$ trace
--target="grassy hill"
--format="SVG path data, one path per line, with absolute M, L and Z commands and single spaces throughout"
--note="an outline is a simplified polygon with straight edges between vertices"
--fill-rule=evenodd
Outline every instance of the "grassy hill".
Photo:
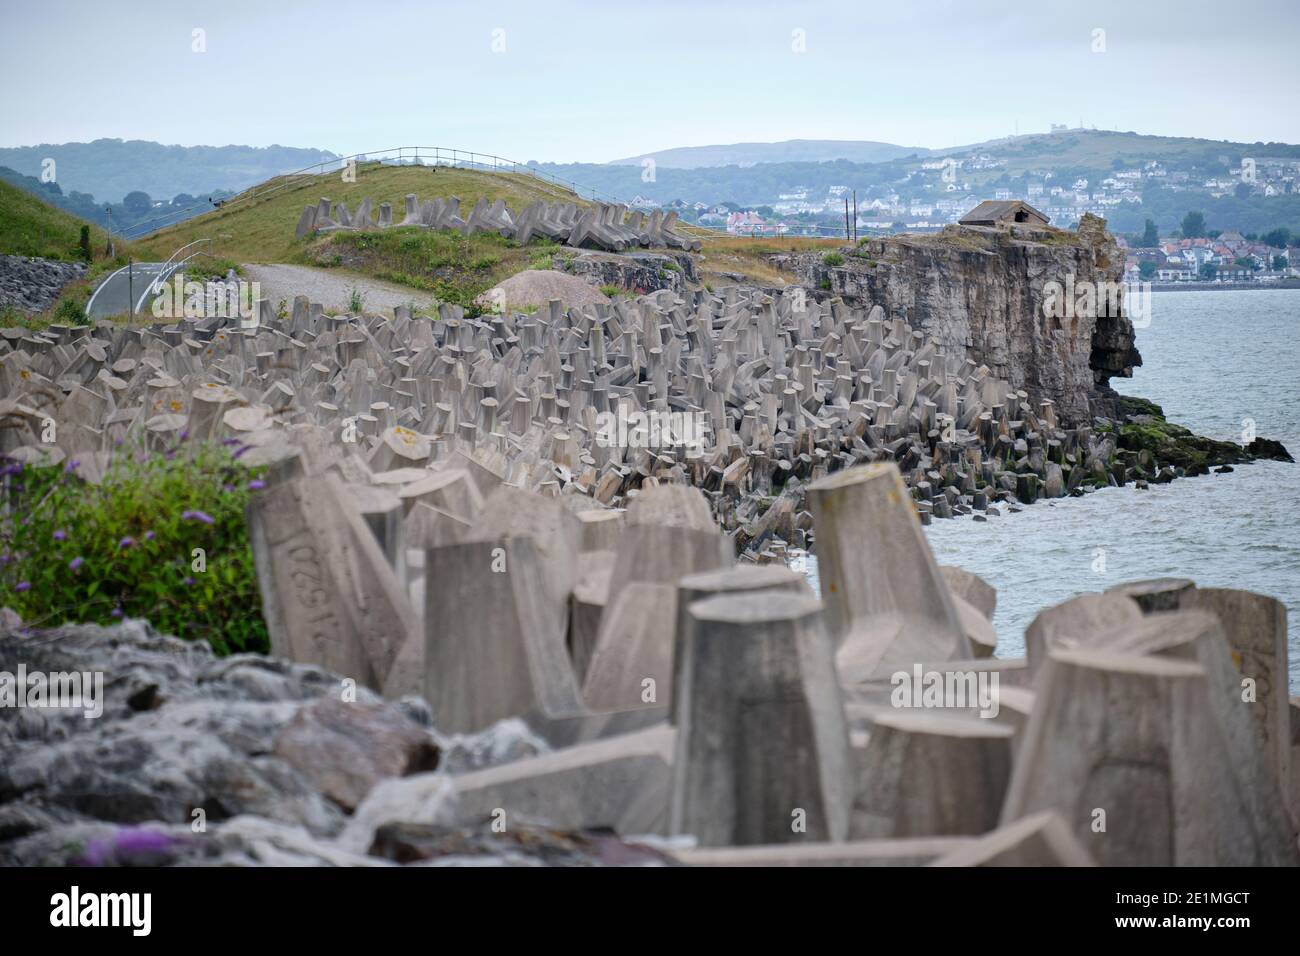
M 1060 167 L 1088 167 L 1108 169 L 1116 165 L 1130 166 L 1140 162 L 1153 160 L 1185 166 L 1219 166 L 1221 157 L 1226 157 L 1231 165 L 1244 156 L 1300 159 L 1300 146 L 1280 143 L 1257 143 L 1251 144 L 1186 137 L 1159 136 L 1107 130 L 1071 129 L 1051 134 L 1030 134 L 963 147 L 935 151 L 937 155 L 959 154 L 979 149 L 1008 162 L 1002 171 L 1018 173 L 1036 169 Z
M 311 263 L 317 260 L 309 240 L 295 240 L 294 229 L 305 206 L 324 197 L 346 203 L 351 211 L 365 198 L 371 198 L 376 209 L 381 202 L 392 202 L 396 222 L 402 218 L 405 194 L 415 193 L 421 200 L 458 195 L 466 213 L 481 195 L 491 201 L 502 198 L 513 213 L 535 200 L 583 202 L 572 192 L 525 174 L 429 166 L 396 166 L 375 164 L 359 165 L 355 183 L 343 182 L 340 173 L 296 178 L 278 177 L 234 197 L 218 210 L 144 236 L 136 244 L 142 257 L 152 256 L 164 259 L 179 246 L 199 238 L 214 237 L 213 253 L 222 258 L 245 262 Z
M 76 324 L 85 320 L 84 308 L 94 286 L 105 273 L 127 263 L 127 256 L 135 253 L 129 244 L 115 239 L 115 257 L 106 257 L 107 235 L 103 230 L 47 203 L 25 190 L 0 179 L 0 254 L 74 261 L 85 261 L 79 243 L 82 226 L 89 226 L 91 257 L 87 273 L 64 288 L 58 301 L 43 313 L 32 315 L 22 313 L 7 305 L 0 309 L 0 326 L 19 325 L 40 329 L 54 320 Z
M 329 267 L 348 275 L 384 279 L 434 293 L 441 300 L 467 305 L 486 289 L 526 268 L 548 268 L 559 246 L 535 241 L 524 247 L 491 233 L 466 237 L 450 231 L 396 228 L 295 239 L 294 232 L 303 208 L 325 196 L 354 210 L 363 199 L 392 204 L 396 222 L 404 216 L 404 196 L 414 192 L 421 200 L 459 196 L 465 215 L 481 196 L 491 202 L 501 199 L 514 214 L 535 200 L 586 202 L 571 191 L 523 173 L 426 166 L 397 166 L 374 163 L 357 167 L 356 182 L 344 182 L 339 172 L 316 176 L 275 178 L 233 198 L 218 210 L 145 236 L 133 245 L 138 258 L 164 260 L 185 243 L 210 236 L 215 241 L 205 249 L 221 268 L 234 263 L 281 263 Z
M 87 224 L 82 220 L 50 205 L 30 193 L 0 179 L 0 254 L 51 258 L 67 260 L 83 259 L 78 247 L 81 227 Z M 90 226 L 91 248 L 95 256 L 101 255 L 106 245 L 106 234 L 96 226 Z

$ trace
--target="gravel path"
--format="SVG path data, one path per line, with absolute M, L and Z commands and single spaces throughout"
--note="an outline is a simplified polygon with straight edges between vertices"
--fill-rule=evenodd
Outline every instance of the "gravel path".
M 266 265 L 244 264 L 244 276 L 248 281 L 260 283 L 260 296 L 269 299 L 274 308 L 284 298 L 290 306 L 296 295 L 306 295 L 311 302 L 321 303 L 327 310 L 334 309 L 346 310 L 354 287 L 362 293 L 366 312 L 390 314 L 393 307 L 414 302 L 417 306 L 426 307 L 435 301 L 432 294 L 397 284 L 354 275 L 338 270 L 329 270 L 304 266 L 276 264 Z

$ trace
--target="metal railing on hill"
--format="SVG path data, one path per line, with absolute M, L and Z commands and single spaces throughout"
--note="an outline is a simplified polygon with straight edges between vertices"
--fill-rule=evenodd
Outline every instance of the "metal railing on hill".
M 248 207 L 274 195 L 319 183 L 324 174 L 342 173 L 353 163 L 359 173 L 366 164 L 436 166 L 487 170 L 497 172 L 525 174 L 543 183 L 570 191 L 585 199 L 608 202 L 626 202 L 618 198 L 595 189 L 539 170 L 532 166 L 491 154 L 432 146 L 404 146 L 356 154 L 318 163 L 298 171 L 281 175 L 226 200 L 214 202 L 205 201 L 134 224 L 118 233 L 127 239 L 135 239 L 181 223 L 215 209 L 226 211 Z
M 141 295 L 133 310 L 133 315 L 142 310 L 146 301 L 152 297 L 157 296 L 165 284 L 175 272 L 200 255 L 209 255 L 206 249 L 197 248 L 182 257 L 187 250 L 214 242 L 212 237 L 207 237 L 195 240 L 177 249 L 164 263 L 158 274 Z

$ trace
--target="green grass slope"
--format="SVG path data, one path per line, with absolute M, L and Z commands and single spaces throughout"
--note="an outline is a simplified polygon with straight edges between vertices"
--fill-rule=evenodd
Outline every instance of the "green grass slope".
M 0 254 L 72 260 L 82 258 L 78 246 L 81 226 L 86 224 L 83 220 L 47 204 L 38 197 L 0 179 Z M 97 227 L 91 226 L 91 249 L 96 256 L 102 254 L 106 243 L 106 235 Z
M 414 193 L 422 200 L 457 195 L 466 214 L 479 197 L 504 200 L 513 213 L 535 200 L 582 202 L 574 193 L 526 174 L 428 166 L 391 166 L 376 164 L 359 165 L 355 182 L 344 182 L 340 171 L 311 177 L 273 179 L 229 200 L 223 207 L 180 224 L 147 235 L 136 242 L 140 257 L 164 260 L 181 245 L 200 238 L 213 237 L 212 253 L 220 258 L 246 262 L 273 263 L 312 263 L 319 259 L 312 251 L 313 240 L 295 240 L 295 227 L 305 206 L 323 197 L 346 203 L 351 211 L 365 198 L 372 198 L 376 212 L 380 202 L 391 202 L 395 221 L 402 220 L 405 194 Z

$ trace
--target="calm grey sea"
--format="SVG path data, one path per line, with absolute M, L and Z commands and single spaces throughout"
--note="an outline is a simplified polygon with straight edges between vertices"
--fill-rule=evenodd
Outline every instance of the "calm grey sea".
M 939 563 L 959 565 L 985 578 L 999 590 L 995 620 L 999 657 L 1023 654 L 1023 632 L 1038 611 L 1083 592 L 1101 590 L 1123 581 L 1166 576 L 1187 576 L 1203 586 L 1243 588 L 1277 597 L 1288 605 L 1291 694 L 1300 690 L 1300 464 L 1262 462 L 1238 467 L 1233 473 L 1180 480 L 1139 492 L 1131 486 L 1036 505 L 980 523 L 967 517 L 935 522 L 925 530 Z M 1168 418 L 1201 434 L 1240 442 L 1244 419 L 1253 420 L 1258 435 L 1282 441 L 1293 455 L 1300 458 L 1300 290 L 1153 292 L 1151 324 L 1137 332 L 1144 363 L 1131 378 L 1111 382 L 1121 393 L 1149 398 L 1163 407 Z M 816 563 L 810 560 L 810 573 L 815 585 Z

